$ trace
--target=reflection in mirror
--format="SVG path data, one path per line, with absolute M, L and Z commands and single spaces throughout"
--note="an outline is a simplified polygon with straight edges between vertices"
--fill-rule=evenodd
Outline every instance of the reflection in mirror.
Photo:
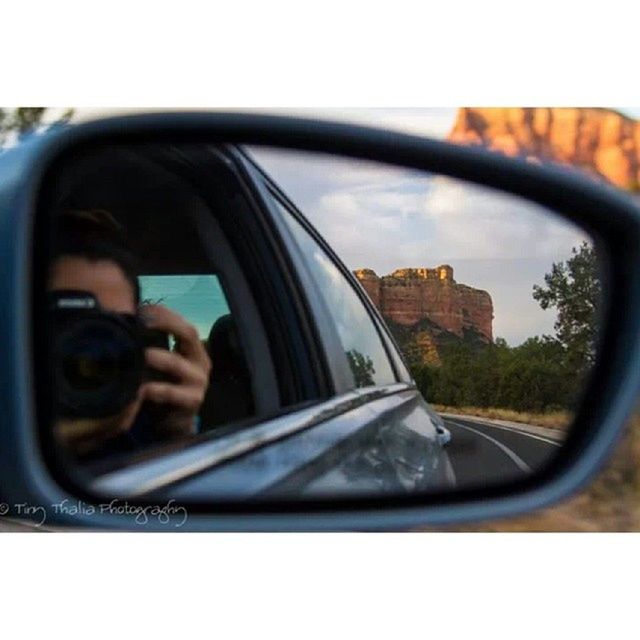
M 48 310 L 43 319 L 47 347 L 37 360 L 48 374 L 50 422 L 59 461 L 78 483 L 109 497 L 153 496 L 199 502 L 232 498 L 398 494 L 486 487 L 521 479 L 543 469 L 560 452 L 595 361 L 601 307 L 600 264 L 592 239 L 567 219 L 521 198 L 447 177 L 356 160 L 275 149 L 196 145 L 95 148 L 59 165 L 41 210 L 52 222 L 45 279 Z
M 599 262 L 591 238 L 569 220 L 522 198 L 444 176 L 432 175 L 360 161 L 277 149 L 252 148 L 254 158 L 296 204 L 355 275 L 391 331 L 425 400 L 439 413 L 432 412 L 433 421 L 446 431 L 447 452 L 456 485 L 477 487 L 527 475 L 547 464 L 559 449 L 568 432 L 595 357 L 601 295 Z

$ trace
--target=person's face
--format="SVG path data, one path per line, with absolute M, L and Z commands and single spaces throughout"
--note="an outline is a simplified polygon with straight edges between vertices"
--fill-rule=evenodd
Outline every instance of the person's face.
M 80 257 L 66 256 L 57 260 L 52 266 L 49 276 L 48 288 L 50 291 L 75 290 L 87 292 L 95 296 L 103 310 L 116 313 L 128 313 L 133 314 L 137 312 L 134 290 L 121 268 L 116 264 L 107 260 L 92 261 Z M 92 419 L 69 421 L 59 421 L 57 426 L 58 436 L 62 441 L 80 452 L 96 448 L 101 442 L 128 429 L 134 420 L 140 405 L 140 398 L 135 398 L 122 412 L 108 418 L 98 420 Z
M 81 257 L 65 256 L 58 259 L 52 267 L 49 280 L 49 291 L 72 290 L 84 291 L 94 295 L 103 309 L 107 311 L 119 313 L 136 313 L 136 304 L 133 288 L 118 265 L 107 260 L 91 261 Z

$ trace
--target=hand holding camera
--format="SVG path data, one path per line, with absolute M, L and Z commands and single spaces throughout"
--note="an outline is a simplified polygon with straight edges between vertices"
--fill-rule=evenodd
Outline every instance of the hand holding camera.
M 208 387 L 211 362 L 195 328 L 181 316 L 168 308 L 160 305 L 148 305 L 143 308 L 144 325 L 148 330 L 165 332 L 175 337 L 177 347 L 172 351 L 155 347 L 145 348 L 145 361 L 148 367 L 165 375 L 167 380 L 150 380 L 143 383 L 141 391 L 141 401 L 149 401 L 165 407 L 164 418 L 158 426 L 166 436 L 178 436 L 193 433 L 194 423 Z
M 211 362 L 195 328 L 178 314 L 160 305 L 145 305 L 138 315 L 104 311 L 91 293 L 80 291 L 59 291 L 52 294 L 53 328 L 52 347 L 55 411 L 60 420 L 61 437 L 78 452 L 90 450 L 105 441 L 128 431 L 133 425 L 143 406 L 151 410 L 156 435 L 164 439 L 191 434 L 208 385 Z M 169 335 L 175 338 L 175 350 L 169 350 Z

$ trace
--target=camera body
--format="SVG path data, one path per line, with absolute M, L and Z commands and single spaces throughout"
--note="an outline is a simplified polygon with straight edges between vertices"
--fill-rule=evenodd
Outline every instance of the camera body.
M 117 415 L 134 399 L 141 384 L 146 380 L 165 379 L 162 374 L 148 368 L 145 363 L 144 350 L 149 347 L 169 349 L 169 333 L 146 328 L 139 315 L 108 312 L 102 309 L 94 295 L 84 291 L 59 291 L 51 294 L 50 303 L 51 321 L 51 332 L 50 337 L 54 411 L 57 418 L 102 418 Z

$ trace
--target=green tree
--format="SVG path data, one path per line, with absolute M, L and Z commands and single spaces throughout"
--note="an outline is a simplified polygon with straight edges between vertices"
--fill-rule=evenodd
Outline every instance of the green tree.
M 43 124 L 47 110 L 45 107 L 20 107 L 13 109 L 6 109 L 0 108 L 0 148 L 6 143 L 10 136 L 15 135 L 19 137 L 36 129 Z M 50 124 L 57 124 L 68 121 L 73 114 L 73 109 L 67 109 L 63 114 Z
M 509 347 L 505 341 L 499 338 L 493 343 L 478 349 L 462 342 L 449 345 L 441 350 L 441 361 L 439 365 L 429 364 L 415 365 L 410 368 L 412 376 L 426 400 L 433 403 L 454 406 L 498 407 L 520 411 L 533 411 L 540 412 L 571 408 L 575 395 L 575 372 L 567 367 L 565 350 L 558 340 L 549 336 L 536 336 L 515 347 Z
M 364 355 L 357 350 L 353 349 L 346 352 L 347 358 L 354 377 L 356 386 L 359 387 L 363 387 L 370 386 L 375 384 L 374 379 L 375 369 L 372 361 L 370 357 Z
M 441 393 L 439 387 L 439 378 L 441 367 L 433 364 L 417 364 L 410 367 L 410 373 L 415 382 L 418 389 L 427 401 L 434 403 L 445 404 L 441 399 Z
M 570 407 L 571 401 L 571 382 L 574 376 L 567 368 L 565 362 L 565 350 L 557 340 L 548 336 L 539 337 L 537 336 L 529 339 L 517 347 L 510 349 L 509 357 L 505 361 L 501 372 L 496 405 L 524 411 L 545 411 Z
M 556 338 L 566 350 L 567 363 L 577 374 L 584 374 L 594 362 L 598 323 L 598 309 L 601 297 L 601 285 L 598 269 L 598 259 L 594 248 L 584 241 L 579 248 L 572 248 L 572 257 L 565 262 L 553 263 L 550 273 L 545 274 L 545 286 L 534 285 L 533 296 L 543 309 L 555 308 L 557 312 L 557 319 L 555 324 Z

